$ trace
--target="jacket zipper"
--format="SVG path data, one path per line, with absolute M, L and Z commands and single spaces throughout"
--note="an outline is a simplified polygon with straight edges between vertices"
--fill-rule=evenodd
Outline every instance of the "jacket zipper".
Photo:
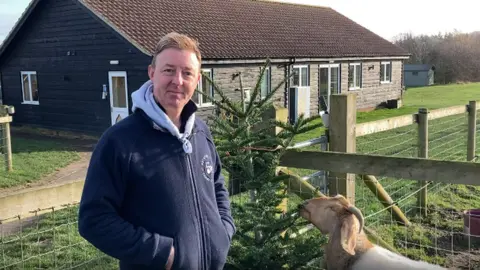
M 200 209 L 198 196 L 196 183 L 195 183 L 194 179 L 193 168 L 190 157 L 187 153 L 186 157 L 188 162 L 188 166 L 190 174 L 192 189 L 193 194 L 196 207 L 196 210 L 198 217 L 200 225 L 200 232 L 198 233 L 200 236 L 201 248 L 200 261 L 203 266 L 201 269 L 207 269 L 207 264 L 205 259 L 206 257 L 207 252 L 205 246 L 204 230 L 203 225 L 203 220 Z M 188 137 L 189 141 L 194 134 L 192 134 Z

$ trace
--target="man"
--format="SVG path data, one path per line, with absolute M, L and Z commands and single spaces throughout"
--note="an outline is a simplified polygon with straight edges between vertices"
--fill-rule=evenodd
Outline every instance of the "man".
M 221 164 L 209 130 L 204 122 L 195 117 L 196 105 L 191 99 L 201 77 L 201 55 L 196 43 L 185 35 L 170 33 L 162 38 L 158 44 L 151 64 L 148 68 L 149 80 L 132 94 L 133 114 L 109 128 L 101 137 L 92 155 L 80 204 L 78 225 L 81 236 L 103 252 L 120 260 L 120 269 L 223 269 L 232 238 L 236 229 L 231 215 L 229 198 L 221 171 Z

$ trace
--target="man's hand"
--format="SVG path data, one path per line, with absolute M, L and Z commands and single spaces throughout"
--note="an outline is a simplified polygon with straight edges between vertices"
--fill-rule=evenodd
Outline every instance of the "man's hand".
M 175 251 L 174 252 L 174 248 L 173 245 L 170 251 L 170 254 L 168 258 L 167 263 L 165 267 L 166 270 L 170 270 L 172 267 L 174 259 L 174 255 Z

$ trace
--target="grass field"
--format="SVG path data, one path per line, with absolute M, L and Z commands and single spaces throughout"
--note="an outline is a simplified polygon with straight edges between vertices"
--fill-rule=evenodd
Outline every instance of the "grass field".
M 434 86 L 409 88 L 403 95 L 403 106 L 398 109 L 385 109 L 368 112 L 359 112 L 357 115 L 357 122 L 359 123 L 373 121 L 386 118 L 416 113 L 419 108 L 423 107 L 430 110 L 460 105 L 466 105 L 471 100 L 480 100 L 480 83 L 473 83 L 469 84 L 454 84 Z
M 473 83 L 469 84 L 456 84 L 422 87 L 410 88 L 403 94 L 403 106 L 398 109 L 381 109 L 369 112 L 357 112 L 357 123 L 367 122 L 398 116 L 416 113 L 420 107 L 425 107 L 430 110 L 459 105 L 466 105 L 471 100 L 480 100 L 480 83 Z M 322 127 L 297 137 L 295 141 L 298 142 L 307 140 L 323 134 L 324 130 Z M 321 123 L 320 118 L 314 122 L 317 123 Z
M 23 138 L 12 136 L 13 172 L 6 172 L 3 161 L 0 169 L 0 189 L 35 182 L 44 176 L 54 172 L 59 168 L 63 167 L 80 158 L 79 154 L 73 150 L 67 145 L 54 140 L 44 140 Z M 0 161 L 5 157 L 0 153 Z
M 388 213 L 360 180 L 356 182 L 357 205 L 367 218 L 365 223 L 377 232 L 383 239 L 396 247 L 403 253 L 415 258 L 442 264 L 455 265 L 461 269 L 470 263 L 471 269 L 480 268 L 480 257 L 479 246 L 470 245 L 461 239 L 463 228 L 461 210 L 472 208 L 480 208 L 480 188 L 460 185 L 434 185 L 429 188 L 429 217 L 422 219 L 415 215 L 415 209 L 417 182 L 409 180 L 382 178 L 381 182 L 387 191 L 414 224 L 411 228 L 396 225 Z M 21 233 L 6 235 L 0 229 L 0 269 L 19 269 L 24 266 L 28 269 L 66 268 L 81 269 L 118 269 L 116 260 L 104 257 L 93 247 L 85 242 L 78 234 L 76 224 L 77 207 L 71 207 L 67 209 L 44 215 L 41 220 L 24 227 Z M 397 110 L 381 110 L 368 113 L 359 113 L 358 118 L 361 122 L 371 121 L 387 117 L 413 113 L 425 105 L 431 109 L 465 104 L 472 99 L 479 99 L 480 95 L 476 96 L 475 91 L 480 92 L 480 84 L 441 86 L 409 89 L 405 95 L 404 108 Z M 430 157 L 451 160 L 461 160 L 466 158 L 466 119 L 462 115 L 430 121 Z M 357 144 L 358 152 L 400 156 L 417 156 L 416 140 L 416 130 L 414 125 L 358 138 Z M 64 153 L 63 146 L 53 146 L 17 141 L 14 152 L 18 155 L 28 151 L 49 153 L 52 148 L 56 150 L 49 155 L 32 157 L 24 166 L 33 166 L 34 160 L 41 160 L 39 167 L 44 171 L 52 170 L 43 164 L 43 158 L 49 158 L 61 164 L 59 159 L 50 156 L 69 158 L 75 158 L 73 154 Z M 313 138 L 323 134 L 316 130 L 302 137 L 298 141 Z M 289 201 L 289 208 L 294 207 L 300 201 L 294 194 Z M 302 176 L 314 172 L 308 170 L 293 169 Z M 232 200 L 249 200 L 247 196 L 232 196 Z M 455 91 L 462 97 L 453 97 L 451 91 Z M 477 138 L 477 148 L 480 147 L 480 138 Z M 457 254 L 459 251 L 473 256 Z M 30 149 L 45 149 L 35 151 Z

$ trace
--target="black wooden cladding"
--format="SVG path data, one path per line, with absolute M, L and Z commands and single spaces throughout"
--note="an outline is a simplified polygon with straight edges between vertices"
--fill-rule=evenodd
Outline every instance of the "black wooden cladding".
M 103 84 L 109 85 L 108 71 L 127 71 L 130 109 L 132 104 L 130 94 L 148 80 L 147 67 L 151 59 L 129 43 L 74 0 L 42 0 L 12 41 L 0 59 L 0 72 L 2 73 L 3 103 L 15 106 L 16 110 L 13 124 L 27 124 L 51 128 L 93 133 L 101 133 L 111 125 L 109 96 L 105 99 L 101 98 Z M 21 71 L 36 71 L 39 91 L 39 105 L 22 104 Z M 119 60 L 119 65 L 110 65 L 110 60 Z

